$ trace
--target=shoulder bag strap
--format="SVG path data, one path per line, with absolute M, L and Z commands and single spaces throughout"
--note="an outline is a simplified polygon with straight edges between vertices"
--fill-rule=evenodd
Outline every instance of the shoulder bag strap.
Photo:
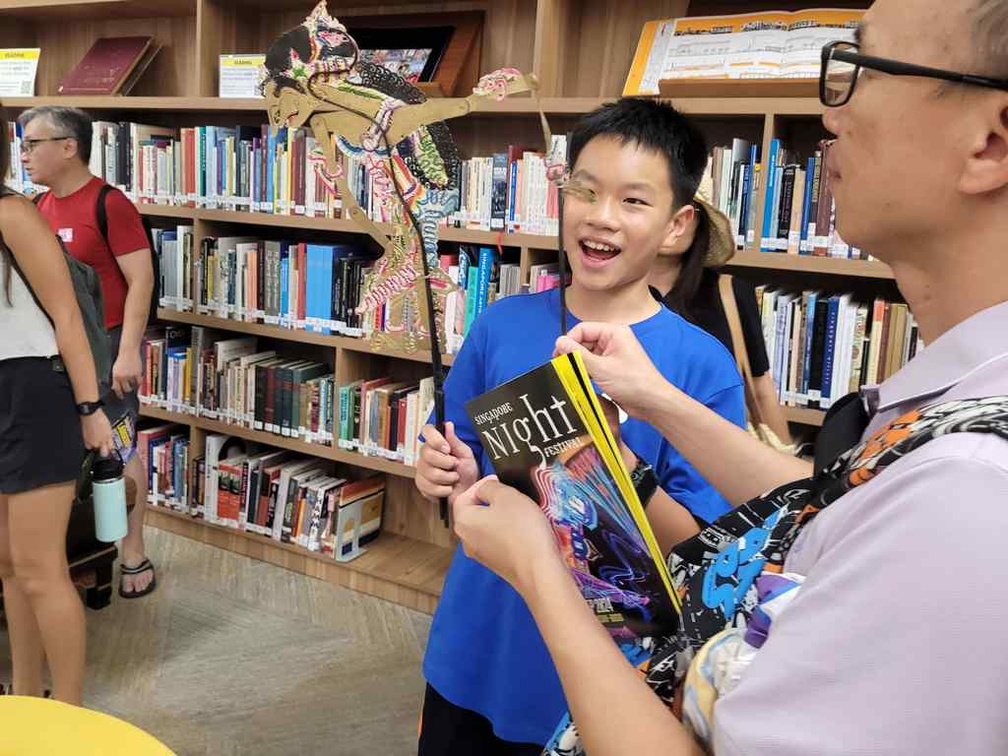
M 750 421 L 757 427 L 763 420 L 756 398 L 755 388 L 745 343 L 738 307 L 734 293 L 732 276 L 725 274 L 720 274 L 718 281 L 718 285 L 720 297 L 730 332 L 735 360 L 744 382 L 746 404 Z

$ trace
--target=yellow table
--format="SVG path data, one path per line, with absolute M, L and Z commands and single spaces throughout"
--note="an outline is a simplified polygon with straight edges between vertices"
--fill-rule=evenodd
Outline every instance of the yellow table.
M 49 699 L 5 695 L 0 697 L 0 756 L 119 756 L 174 756 L 173 752 L 151 736 L 134 726 L 106 714 L 73 706 Z

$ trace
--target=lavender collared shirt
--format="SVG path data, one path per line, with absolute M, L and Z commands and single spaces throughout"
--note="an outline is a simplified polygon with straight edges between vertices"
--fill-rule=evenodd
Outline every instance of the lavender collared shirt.
M 820 515 L 799 538 L 786 560 L 785 570 L 807 576 L 799 596 L 774 623 L 770 636 L 736 689 L 722 698 L 715 707 L 714 749 L 717 756 L 983 755 L 1008 754 L 1008 442 L 992 435 L 957 433 L 933 440 L 892 465 L 876 479 L 848 493 Z M 883 385 L 865 390 L 866 402 L 878 409 L 865 435 L 910 410 L 936 401 L 1008 395 L 1008 305 L 1007 301 L 974 315 L 938 339 Z

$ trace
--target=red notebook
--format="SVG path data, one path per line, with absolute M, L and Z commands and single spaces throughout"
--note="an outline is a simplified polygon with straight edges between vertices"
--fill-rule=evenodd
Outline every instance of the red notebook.
M 59 94 L 98 95 L 111 95 L 119 93 L 123 84 L 137 65 L 145 56 L 153 41 L 152 36 L 137 36 L 133 37 L 123 37 L 101 38 L 97 40 L 77 66 L 65 76 L 58 89 Z

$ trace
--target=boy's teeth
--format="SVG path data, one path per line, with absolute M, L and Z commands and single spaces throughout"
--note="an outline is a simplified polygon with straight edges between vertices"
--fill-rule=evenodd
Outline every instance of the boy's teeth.
M 592 241 L 584 241 L 583 243 L 587 248 L 602 252 L 611 253 L 616 252 L 618 248 Z

